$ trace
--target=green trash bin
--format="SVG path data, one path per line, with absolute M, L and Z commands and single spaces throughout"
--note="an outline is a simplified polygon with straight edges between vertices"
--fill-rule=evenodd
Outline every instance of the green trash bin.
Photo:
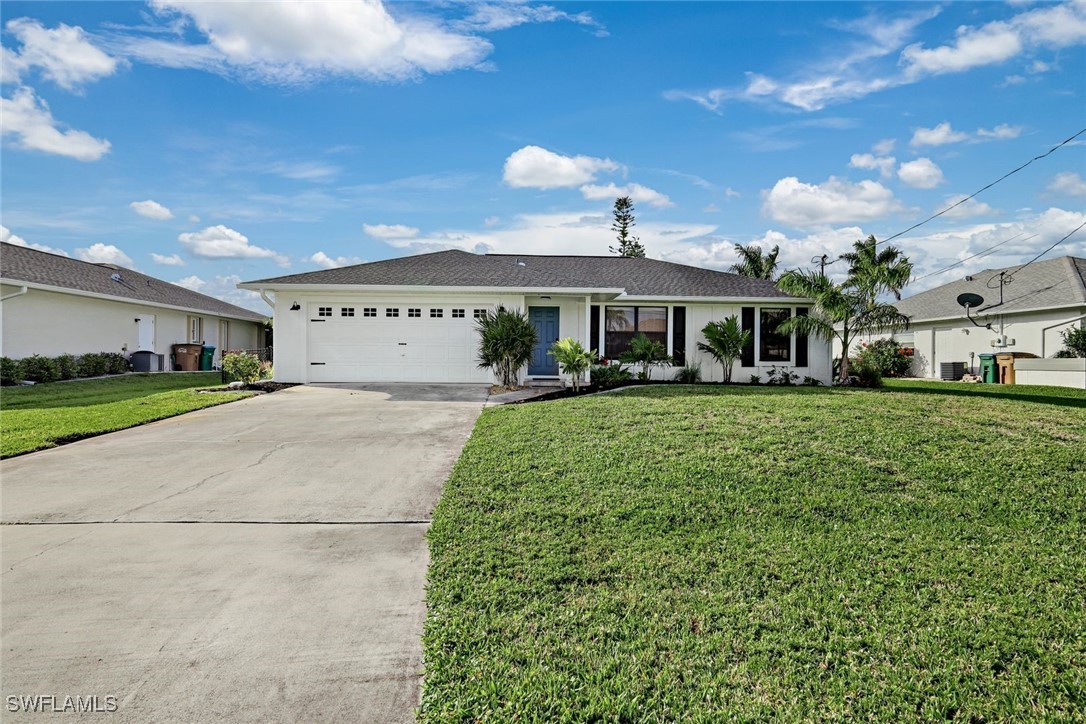
M 213 346 L 204 345 L 201 352 L 199 369 L 202 371 L 211 371 L 213 368 L 213 359 L 216 348 Z
M 989 353 L 983 353 L 979 355 L 981 377 L 984 383 L 999 383 L 998 367 L 995 354 Z

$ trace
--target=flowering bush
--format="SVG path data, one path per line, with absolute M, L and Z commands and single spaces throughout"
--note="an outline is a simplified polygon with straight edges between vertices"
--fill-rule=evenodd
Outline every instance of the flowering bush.
M 858 351 L 851 361 L 851 364 L 868 368 L 879 372 L 880 376 L 891 377 L 901 377 L 910 375 L 912 359 L 914 352 L 913 348 L 904 346 L 892 338 L 861 343 Z

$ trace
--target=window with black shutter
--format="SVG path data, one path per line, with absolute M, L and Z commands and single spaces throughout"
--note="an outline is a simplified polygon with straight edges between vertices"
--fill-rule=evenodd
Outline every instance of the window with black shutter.
M 807 335 L 795 334 L 796 362 L 796 367 L 809 367 L 809 347 Z M 795 313 L 797 317 L 803 317 L 808 316 L 808 307 L 798 307 Z
M 682 306 L 674 306 L 672 310 L 672 355 L 675 366 L 682 366 L 686 364 L 686 327 L 685 318 L 686 308 Z
M 741 366 L 746 367 L 755 367 L 755 307 L 742 307 L 741 314 L 741 321 L 742 331 L 750 331 L 750 338 L 747 344 L 743 347 L 741 358 Z

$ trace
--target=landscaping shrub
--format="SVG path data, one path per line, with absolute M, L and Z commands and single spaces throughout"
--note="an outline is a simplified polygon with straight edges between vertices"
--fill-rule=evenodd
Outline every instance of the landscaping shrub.
M 1061 332 L 1065 347 L 1065 351 L 1069 353 L 1065 357 L 1076 358 L 1081 358 L 1086 357 L 1086 326 L 1082 326 Z
M 106 374 L 122 374 L 126 373 L 131 369 L 127 359 L 123 354 L 110 352 L 104 352 L 100 353 L 105 360 Z
M 852 373 L 849 378 L 849 384 L 853 386 L 867 388 L 881 388 L 883 385 L 883 377 L 880 370 L 871 364 L 865 363 L 859 363 L 851 369 Z
M 650 339 L 643 333 L 639 333 L 631 340 L 629 350 L 620 355 L 620 360 L 625 363 L 640 365 L 641 369 L 637 378 L 644 381 L 650 379 L 650 367 L 668 364 L 672 359 L 667 355 L 665 346 L 661 343 Z
M 260 363 L 260 380 L 271 380 L 274 376 L 274 372 L 273 363 L 270 361 L 265 361 Z
M 106 375 L 109 368 L 109 362 L 102 353 L 87 353 L 79 357 L 78 362 L 78 377 L 96 377 Z
M 674 376 L 674 381 L 686 384 L 696 384 L 702 382 L 702 375 L 700 365 L 695 364 L 682 367 L 677 370 Z
M 823 383 L 818 379 L 814 377 L 810 376 L 804 376 L 802 385 L 806 386 L 810 386 L 815 387 L 822 386 Z
M 33 355 L 20 361 L 21 375 L 23 379 L 39 383 L 55 382 L 61 378 L 57 362 L 51 358 L 38 355 Z
M 750 377 L 750 384 L 755 385 L 761 384 L 761 376 L 753 373 Z
M 579 390 L 581 377 L 585 371 L 591 367 L 592 361 L 596 356 L 596 350 L 590 352 L 570 336 L 554 342 L 547 355 L 553 356 L 559 364 L 562 373 L 570 375 L 574 392 Z
M 495 310 L 485 312 L 476 325 L 480 338 L 478 355 L 479 367 L 492 370 L 502 386 L 512 387 L 517 384 L 520 369 L 528 363 L 538 339 L 537 333 L 526 313 L 499 305 Z
M 61 380 L 69 380 L 78 377 L 78 358 L 70 354 L 62 354 L 55 358 Z
M 859 352 L 852 362 L 862 366 L 869 366 L 879 371 L 880 375 L 884 377 L 902 377 L 910 375 L 913 349 L 902 345 L 892 338 L 877 340 L 870 343 L 861 343 Z
M 731 381 L 732 368 L 735 360 L 741 356 L 744 348 L 752 341 L 752 333 L 742 329 L 737 317 L 733 315 L 719 322 L 709 322 L 702 330 L 702 334 L 706 341 L 697 343 L 698 349 L 709 354 L 723 366 L 723 380 L 726 384 Z
M 18 361 L 6 357 L 0 357 L 0 385 L 9 386 L 18 384 L 21 380 L 21 367 Z
M 778 369 L 775 365 L 769 369 L 767 380 L 767 385 L 794 386 L 799 379 L 799 375 L 786 368 Z
M 590 368 L 591 379 L 592 383 L 601 388 L 611 388 L 623 385 L 631 381 L 632 377 L 631 373 L 620 366 L 602 365 L 595 365 Z
M 250 384 L 257 382 L 261 377 L 261 364 L 259 358 L 254 354 L 238 352 L 225 355 L 222 359 L 222 367 L 226 374 L 235 380 Z

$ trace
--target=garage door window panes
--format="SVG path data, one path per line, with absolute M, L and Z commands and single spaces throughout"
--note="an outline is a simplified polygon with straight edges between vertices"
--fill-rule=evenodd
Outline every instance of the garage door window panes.
M 483 318 L 486 313 L 486 309 L 473 309 L 473 317 L 475 320 L 479 320 Z
M 377 308 L 363 308 L 363 317 L 377 317 Z
M 386 317 L 399 317 L 399 308 L 386 308 Z
M 606 310 L 605 354 L 610 357 L 615 357 L 629 350 L 632 339 L 639 334 L 643 334 L 651 340 L 667 346 L 667 307 L 616 307 L 608 306 Z
M 439 308 L 431 308 L 429 311 L 430 318 L 443 318 L 443 309 Z
M 409 308 L 407 316 L 410 318 L 421 318 L 421 309 L 417 308 Z
M 451 318 L 465 318 L 465 309 L 451 309 Z
M 318 317 L 332 317 L 332 307 L 318 307 Z
M 346 317 L 355 317 L 355 308 L 351 307 L 342 307 L 341 310 L 341 316 Z

